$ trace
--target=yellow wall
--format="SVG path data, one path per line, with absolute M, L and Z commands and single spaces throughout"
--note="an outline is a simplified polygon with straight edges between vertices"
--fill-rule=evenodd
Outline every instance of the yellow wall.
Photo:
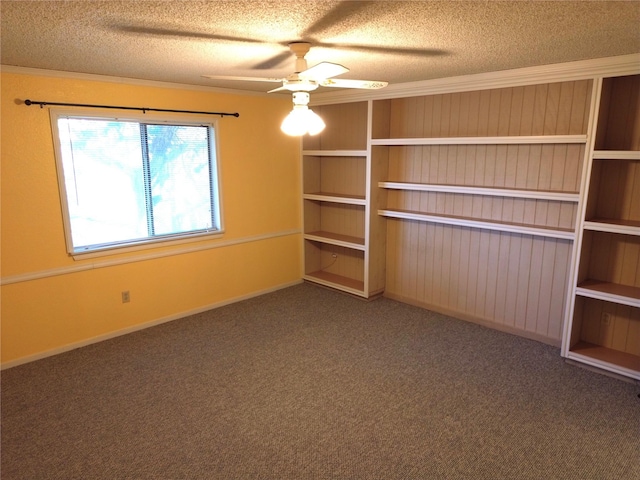
M 289 98 L 231 94 L 190 89 L 10 73 L 1 75 L 1 272 L 1 304 L 2 364 L 11 365 L 125 331 L 294 283 L 301 279 L 300 196 L 299 142 L 280 133 L 279 124 L 290 109 Z M 179 246 L 152 248 L 137 252 L 90 259 L 74 260 L 66 252 L 50 122 L 48 110 L 21 104 L 25 98 L 43 101 L 134 106 L 205 111 L 240 112 L 240 118 L 224 117 L 218 124 L 222 200 L 225 232 L 222 237 Z M 120 293 L 124 290 L 131 291 L 131 302 L 123 305 Z

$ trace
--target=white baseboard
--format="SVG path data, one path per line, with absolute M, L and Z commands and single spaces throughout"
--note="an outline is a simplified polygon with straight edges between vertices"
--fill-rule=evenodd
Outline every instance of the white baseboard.
M 49 350 L 2 363 L 0 370 L 3 370 L 70 351 L 79 348 L 114 338 L 148 328 L 210 310 L 259 296 L 296 285 L 300 284 L 304 281 L 300 279 L 293 282 L 282 284 L 262 290 L 207 305 L 191 310 L 164 317 L 87 339 L 69 344 Z

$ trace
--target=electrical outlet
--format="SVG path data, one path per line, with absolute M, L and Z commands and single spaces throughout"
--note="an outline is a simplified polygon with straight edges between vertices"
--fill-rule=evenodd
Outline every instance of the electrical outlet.
M 122 303 L 129 303 L 130 301 L 130 293 L 127 289 L 127 291 L 122 291 L 121 294 L 122 299 Z
M 604 312 L 606 313 L 602 313 L 601 320 L 602 324 L 608 326 L 610 325 L 611 321 L 611 315 L 612 314 Z

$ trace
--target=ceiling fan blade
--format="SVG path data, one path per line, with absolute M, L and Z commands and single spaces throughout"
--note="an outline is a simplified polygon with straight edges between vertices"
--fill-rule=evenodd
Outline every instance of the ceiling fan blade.
M 320 86 L 327 87 L 345 88 L 364 89 L 378 89 L 386 87 L 388 84 L 388 82 L 376 81 L 358 80 L 338 79 L 326 79 L 318 83 Z
M 279 78 L 255 77 L 233 76 L 209 75 L 202 75 L 202 77 L 211 79 L 216 80 L 243 81 L 269 82 L 281 82 L 285 79 Z
M 144 27 L 128 25 L 114 25 L 114 29 L 124 32 L 146 35 L 157 36 L 169 36 L 191 38 L 198 38 L 208 40 L 217 40 L 247 43 L 264 43 L 263 41 L 256 39 L 224 35 L 220 35 L 211 33 L 197 32 L 166 28 L 160 28 Z
M 317 34 L 322 33 L 336 25 L 344 25 L 348 24 L 348 18 L 354 16 L 361 11 L 369 8 L 376 2 L 366 1 L 345 1 L 340 3 L 330 10 L 306 29 L 301 36 L 303 38 L 311 37 Z
M 392 54 L 412 56 L 441 56 L 450 54 L 448 50 L 425 48 L 398 47 L 371 45 L 337 44 L 339 43 L 317 43 L 316 46 L 324 48 L 336 49 L 341 50 L 358 51 L 370 53 Z
M 268 91 L 267 93 L 273 93 L 275 92 L 287 90 L 290 91 L 286 86 L 282 86 Z
M 292 59 L 291 51 L 287 51 L 276 55 L 253 66 L 254 69 L 269 69 L 278 67 L 286 61 Z
M 301 77 L 314 79 L 317 80 L 322 80 L 326 79 L 345 73 L 349 71 L 349 69 L 341 65 L 333 63 L 327 62 L 322 62 L 299 73 Z

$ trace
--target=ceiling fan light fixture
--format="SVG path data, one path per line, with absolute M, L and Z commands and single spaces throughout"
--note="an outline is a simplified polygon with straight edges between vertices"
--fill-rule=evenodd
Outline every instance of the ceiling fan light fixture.
M 305 134 L 315 135 L 323 131 L 326 125 L 320 116 L 308 108 L 309 94 L 305 92 L 297 92 L 293 94 L 293 100 L 294 106 L 292 110 L 283 121 L 281 125 L 281 130 L 286 134 L 292 136 L 301 136 Z

